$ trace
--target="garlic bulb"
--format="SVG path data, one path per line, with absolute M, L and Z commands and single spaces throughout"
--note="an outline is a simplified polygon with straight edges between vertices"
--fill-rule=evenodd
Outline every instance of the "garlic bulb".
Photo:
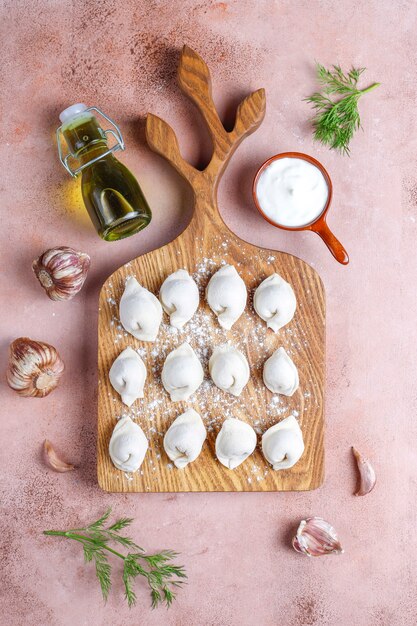
M 301 521 L 296 535 L 293 539 L 292 544 L 295 550 L 308 556 L 320 556 L 330 554 L 341 554 L 343 551 L 335 529 L 327 522 L 321 518 L 317 517 L 313 517 Z
M 118 421 L 113 431 L 109 444 L 109 453 L 112 461 L 116 468 L 126 472 L 135 472 L 142 464 L 148 448 L 148 441 L 141 427 L 133 421 L 129 416 L 125 416 Z
M 33 261 L 32 268 L 41 285 L 45 290 L 50 299 L 57 301 L 68 300 L 72 299 L 81 289 L 85 281 L 90 265 L 90 257 L 84 253 L 78 252 L 71 248 L 62 246 L 50 249 L 45 252 L 37 259 Z
M 55 389 L 64 370 L 64 364 L 56 349 L 52 346 L 46 343 L 30 340 L 32 339 L 22 337 L 13 341 L 9 348 L 9 361 L 6 375 L 8 384 L 13 389 L 21 396 L 30 397 L 45 397 Z

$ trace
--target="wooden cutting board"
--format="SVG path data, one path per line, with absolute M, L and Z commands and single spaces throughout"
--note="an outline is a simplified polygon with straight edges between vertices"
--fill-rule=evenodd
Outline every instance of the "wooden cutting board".
M 324 465 L 323 426 L 325 358 L 325 298 L 323 284 L 316 271 L 301 260 L 291 255 L 254 246 L 243 241 L 229 230 L 219 215 L 216 196 L 217 185 L 230 157 L 241 141 L 261 124 L 265 110 L 265 95 L 263 89 L 252 93 L 239 105 L 234 130 L 225 132 L 212 100 L 209 70 L 203 60 L 187 46 L 183 48 L 178 74 L 181 88 L 199 108 L 208 126 L 213 142 L 213 158 L 204 171 L 197 170 L 182 159 L 174 131 L 162 119 L 150 114 L 147 119 L 147 141 L 152 149 L 166 158 L 190 184 L 194 192 L 195 208 L 191 223 L 181 235 L 168 245 L 135 259 L 118 269 L 104 284 L 100 294 L 98 331 L 99 335 L 98 452 L 98 482 L 104 490 L 114 492 L 258 491 L 309 490 L 319 487 L 323 480 Z M 155 344 L 140 342 L 123 330 L 118 319 L 118 305 L 127 277 L 134 275 L 143 286 L 157 295 L 165 277 L 180 268 L 185 268 L 192 274 L 200 288 L 200 308 L 193 319 L 181 332 L 171 328 L 166 316 Z M 250 423 L 258 433 L 258 444 L 265 429 L 291 414 L 296 416 L 304 433 L 305 451 L 299 462 L 288 471 L 273 471 L 262 456 L 259 445 L 251 456 L 235 470 L 226 469 L 215 458 L 215 439 L 224 418 L 234 416 Z M 223 330 L 205 302 L 204 291 L 209 278 L 224 262 L 234 265 L 246 284 L 249 296 L 246 310 L 230 331 Z M 168 353 L 187 340 L 196 351 L 205 369 L 205 381 L 189 402 L 172 403 L 162 386 L 160 378 L 163 363 Z M 198 459 L 183 470 L 176 469 L 165 454 L 162 443 L 164 434 L 174 419 L 190 406 L 200 412 L 209 434 Z M 293 286 L 297 299 L 297 310 L 292 322 L 275 335 L 255 313 L 252 304 L 254 290 L 262 280 L 276 271 Z M 207 365 L 213 346 L 229 341 L 246 354 L 251 368 L 251 379 L 238 399 L 217 389 L 209 379 Z M 118 418 L 128 414 L 141 426 L 149 440 L 149 449 L 140 471 L 127 475 L 113 466 L 108 453 L 109 440 Z M 144 398 L 127 409 L 109 383 L 108 372 L 114 360 L 127 345 L 138 349 L 147 366 L 148 374 Z M 272 394 L 262 383 L 262 367 L 265 360 L 281 345 L 288 351 L 299 370 L 300 386 L 292 398 Z

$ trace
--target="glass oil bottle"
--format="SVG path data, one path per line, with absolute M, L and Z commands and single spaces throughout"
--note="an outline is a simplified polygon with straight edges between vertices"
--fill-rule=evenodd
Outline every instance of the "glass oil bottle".
M 83 104 L 75 104 L 64 110 L 60 115 L 61 126 L 57 130 L 57 137 L 59 157 L 66 170 L 75 178 L 81 173 L 81 188 L 83 200 L 92 221 L 100 237 L 107 241 L 115 241 L 137 233 L 148 225 L 152 216 L 150 208 L 136 179 L 126 166 L 116 159 L 113 153 L 118 150 L 124 150 L 124 143 L 120 130 L 116 124 L 101 111 L 95 107 L 87 107 Z M 98 114 L 108 122 L 113 128 L 105 130 L 101 128 L 99 121 L 94 113 Z M 108 142 L 109 135 L 117 141 L 110 148 Z M 65 156 L 63 150 L 64 140 L 68 150 Z

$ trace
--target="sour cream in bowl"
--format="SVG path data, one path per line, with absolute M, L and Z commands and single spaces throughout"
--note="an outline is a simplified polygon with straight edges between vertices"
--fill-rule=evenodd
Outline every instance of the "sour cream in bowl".
M 321 170 L 311 162 L 303 158 L 286 157 L 276 158 L 264 167 L 257 178 L 255 191 L 258 204 L 261 211 L 267 219 L 275 224 L 291 229 L 307 226 L 316 220 L 323 212 L 327 206 L 329 198 L 329 186 Z
M 295 152 L 286 152 L 272 157 L 262 164 L 255 176 L 252 189 L 254 202 L 258 210 L 265 220 L 277 228 L 292 231 L 312 231 L 319 235 L 337 261 L 345 266 L 349 263 L 349 256 L 345 249 L 329 228 L 327 224 L 327 215 L 332 199 L 332 183 L 329 175 L 324 167 L 314 158 L 306 154 Z

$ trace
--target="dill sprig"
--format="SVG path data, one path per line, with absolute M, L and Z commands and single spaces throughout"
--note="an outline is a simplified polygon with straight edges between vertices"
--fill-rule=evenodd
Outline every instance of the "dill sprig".
M 108 560 L 110 554 L 118 557 L 123 560 L 123 570 L 122 577 L 124 585 L 125 597 L 130 608 L 136 604 L 136 595 L 132 585 L 137 576 L 143 576 L 147 581 L 151 594 L 152 608 L 156 608 L 161 602 L 169 608 L 176 596 L 175 590 L 182 585 L 187 577 L 183 566 L 172 565 L 171 561 L 179 555 L 171 550 L 164 550 L 156 554 L 148 555 L 129 537 L 124 536 L 119 533 L 133 522 L 131 518 L 122 518 L 107 527 L 106 523 L 111 513 L 110 507 L 101 518 L 87 526 L 65 531 L 48 530 L 44 531 L 44 535 L 66 537 L 82 544 L 85 563 L 94 562 L 96 575 L 99 582 L 104 600 L 107 600 L 111 587 L 111 566 Z M 122 554 L 109 546 L 111 541 L 131 551 L 126 555 Z
M 361 126 L 361 122 L 358 107 L 358 101 L 361 96 L 376 88 L 381 83 L 375 83 L 364 89 L 358 89 L 357 85 L 360 77 L 366 68 L 352 68 L 346 75 L 338 65 L 333 65 L 331 70 L 327 69 L 322 64 L 317 64 L 317 79 L 322 86 L 322 90 L 305 99 L 317 111 L 312 121 L 314 129 L 314 138 L 324 144 L 345 154 L 349 155 L 349 143 L 355 133 Z

